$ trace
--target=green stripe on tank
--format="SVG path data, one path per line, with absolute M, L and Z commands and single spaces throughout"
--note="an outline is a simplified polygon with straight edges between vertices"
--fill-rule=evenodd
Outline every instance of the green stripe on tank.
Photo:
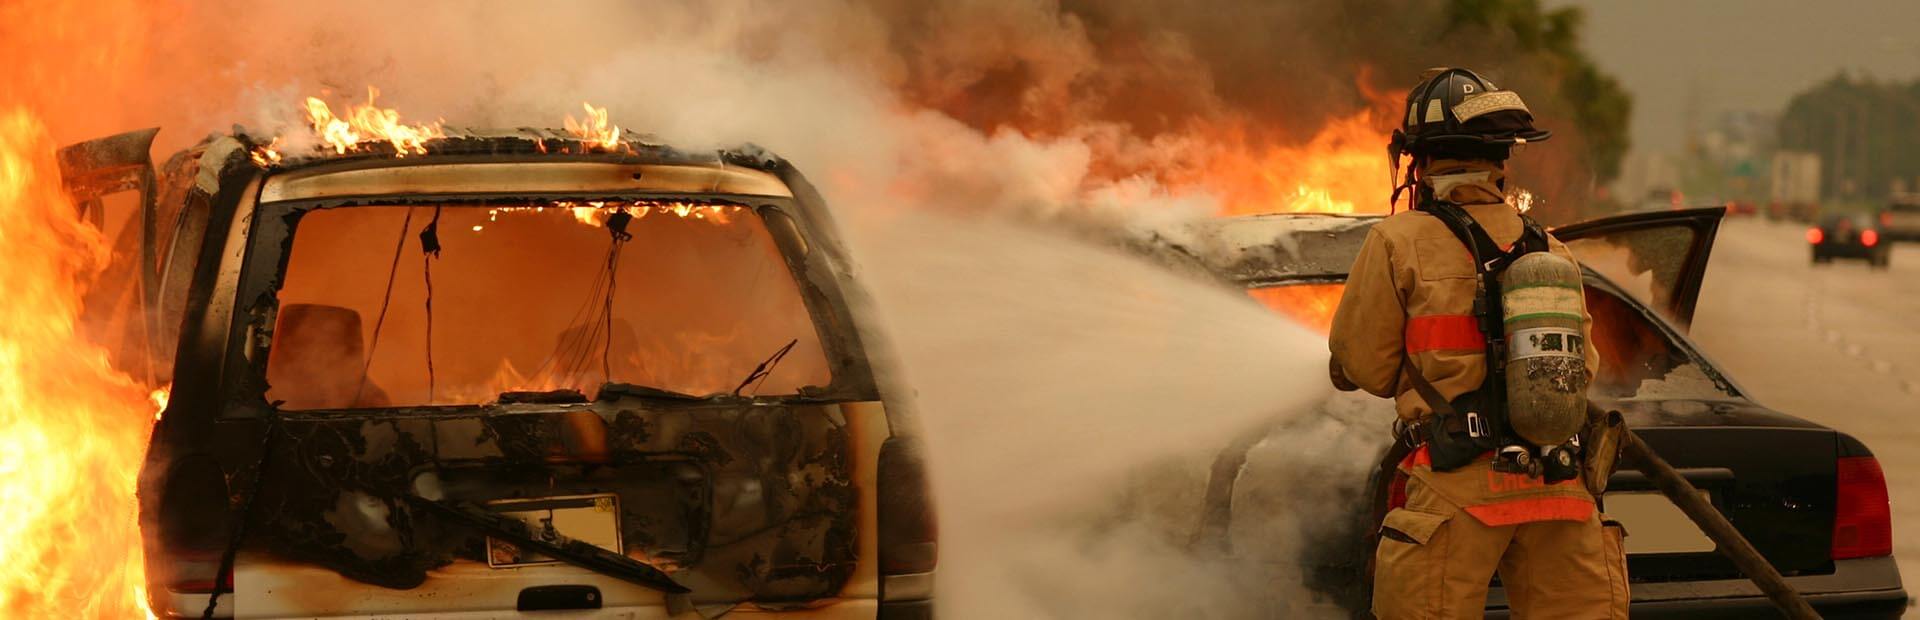
M 1554 283 L 1527 283 L 1529 284 L 1511 285 L 1503 285 L 1501 289 L 1510 291 L 1534 288 L 1560 288 L 1574 290 L 1583 290 L 1583 286 L 1576 284 Z
M 1567 319 L 1577 321 L 1584 321 L 1582 316 L 1569 313 L 1555 312 L 1537 312 L 1517 315 L 1505 318 L 1505 323 L 1509 323 L 1534 319 L 1548 318 Z

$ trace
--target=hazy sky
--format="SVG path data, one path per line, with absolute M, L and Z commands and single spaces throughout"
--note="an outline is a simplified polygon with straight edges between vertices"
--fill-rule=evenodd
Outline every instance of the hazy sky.
M 1843 69 L 1861 75 L 1905 81 L 1920 77 L 1920 0 L 1544 0 L 1550 8 L 1577 4 L 1588 14 L 1584 46 L 1604 70 L 1617 77 L 1635 97 L 1632 138 L 1636 150 L 1674 151 L 1682 144 L 1690 98 L 1705 122 L 1719 109 L 1780 110 L 1795 93 L 1828 78 Z

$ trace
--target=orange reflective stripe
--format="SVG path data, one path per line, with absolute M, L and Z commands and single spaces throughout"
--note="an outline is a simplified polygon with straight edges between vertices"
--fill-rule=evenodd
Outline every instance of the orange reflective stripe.
M 1431 456 L 1427 445 L 1421 445 L 1403 458 L 1399 466 L 1400 469 L 1410 469 L 1416 466 L 1424 466 L 1430 468 L 1432 465 Z
M 1591 517 L 1596 504 L 1590 499 L 1574 497 L 1542 497 L 1509 500 L 1467 507 L 1463 509 L 1486 525 L 1496 527 L 1530 522 L 1554 520 L 1571 521 L 1584 521 Z
M 1487 345 L 1475 317 L 1468 315 L 1428 315 L 1409 318 L 1405 330 L 1405 346 L 1407 353 L 1412 354 L 1440 350 L 1457 350 L 1480 351 Z

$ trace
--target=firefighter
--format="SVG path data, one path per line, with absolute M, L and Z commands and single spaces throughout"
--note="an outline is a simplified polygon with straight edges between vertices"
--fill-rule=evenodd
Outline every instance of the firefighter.
M 1381 526 L 1374 570 L 1373 611 L 1382 619 L 1483 617 L 1490 579 L 1497 570 L 1516 618 L 1625 618 L 1629 600 L 1620 527 L 1604 520 L 1578 469 L 1578 440 L 1538 428 L 1563 428 L 1570 415 L 1584 416 L 1584 390 L 1598 366 L 1576 268 L 1570 284 L 1501 286 L 1504 270 L 1526 254 L 1571 268 L 1573 257 L 1567 248 L 1506 202 L 1505 163 L 1512 147 L 1547 139 L 1516 92 L 1500 90 L 1469 70 L 1430 69 L 1411 93 L 1389 151 L 1396 172 L 1394 202 L 1406 191 L 1414 208 L 1385 218 L 1373 227 L 1353 265 L 1330 332 L 1332 381 L 1342 390 L 1360 389 L 1396 401 L 1395 439 L 1410 450 L 1397 467 L 1406 475 L 1405 503 L 1388 511 Z M 1556 403 L 1578 401 L 1578 415 L 1528 396 L 1558 390 Z M 1546 384 L 1505 368 L 1548 369 Z M 1536 330 L 1535 317 L 1560 317 L 1560 327 Z M 1398 172 L 1405 155 L 1405 183 Z

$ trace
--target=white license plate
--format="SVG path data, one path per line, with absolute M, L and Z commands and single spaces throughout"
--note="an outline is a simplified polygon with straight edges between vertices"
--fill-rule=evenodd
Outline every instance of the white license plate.
M 1676 506 L 1665 496 L 1657 492 L 1612 492 L 1606 494 L 1605 505 L 1607 516 L 1621 524 L 1626 529 L 1625 548 L 1628 555 L 1712 552 L 1716 549 L 1715 543 Z M 1711 502 L 1711 496 L 1705 491 L 1700 491 L 1701 496 Z
M 586 495 L 492 501 L 487 504 L 489 508 L 504 515 L 522 520 L 536 537 L 559 535 L 589 543 L 616 553 L 624 553 L 619 522 L 618 496 L 612 494 Z M 554 559 L 530 550 L 524 550 L 511 542 L 489 536 L 487 543 L 489 565 L 495 569 L 555 563 Z

